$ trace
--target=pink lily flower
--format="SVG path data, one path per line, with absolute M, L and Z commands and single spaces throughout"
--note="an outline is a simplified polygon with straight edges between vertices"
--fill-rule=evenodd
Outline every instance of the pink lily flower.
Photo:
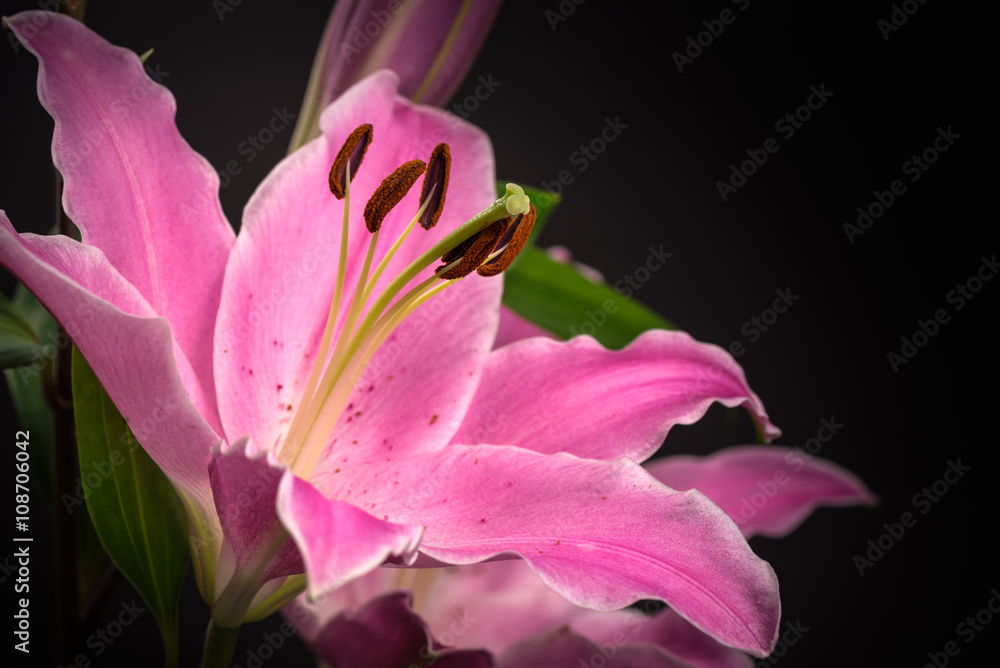
M 81 230 L 83 241 L 18 233 L 0 211 L 0 262 L 26 284 L 68 331 L 141 443 L 173 484 L 186 508 L 198 585 L 219 627 L 233 628 L 271 613 L 303 591 L 316 598 L 384 564 L 423 567 L 523 558 L 547 585 L 576 605 L 609 611 L 646 598 L 665 600 L 683 617 L 725 643 L 764 656 L 775 644 L 779 613 L 777 583 L 772 568 L 753 554 L 735 523 L 701 493 L 670 490 L 640 467 L 673 425 L 695 422 L 714 401 L 746 407 L 768 439 L 778 434 L 736 362 L 723 350 L 675 332 L 649 331 L 623 351 L 610 352 L 585 336 L 568 343 L 532 339 L 493 352 L 503 282 L 495 275 L 508 265 L 531 230 L 530 204 L 516 185 L 495 202 L 492 148 L 484 133 L 441 110 L 414 105 L 397 94 L 398 75 L 379 71 L 345 93 L 321 115 L 322 135 L 280 163 L 250 198 L 238 238 L 220 210 L 217 173 L 179 137 L 171 93 L 148 79 L 137 57 L 64 16 L 28 11 L 5 21 L 40 62 L 38 96 L 55 120 L 53 158 L 64 179 L 64 208 Z M 421 193 L 410 188 L 429 157 Z
M 431 571 L 411 571 L 404 575 L 380 568 L 312 604 L 302 598 L 282 610 L 320 659 L 331 665 L 375 665 L 367 652 L 393 644 L 390 638 L 405 628 L 411 643 L 394 645 L 400 654 L 400 662 L 382 661 L 377 665 L 405 668 L 414 657 L 438 644 L 462 648 L 443 651 L 477 666 L 481 658 L 473 649 L 479 647 L 495 656 L 500 668 L 588 665 L 717 668 L 750 668 L 750 656 L 716 641 L 670 609 L 648 608 L 603 612 L 577 607 L 548 588 L 523 561 L 504 561 Z M 699 488 L 741 526 L 745 536 L 766 535 L 779 538 L 796 529 L 816 507 L 874 504 L 877 499 L 853 474 L 832 463 L 787 447 L 737 446 L 706 457 L 674 456 L 651 461 L 646 468 L 660 481 L 678 490 Z M 364 626 L 365 643 L 351 641 L 346 632 Z

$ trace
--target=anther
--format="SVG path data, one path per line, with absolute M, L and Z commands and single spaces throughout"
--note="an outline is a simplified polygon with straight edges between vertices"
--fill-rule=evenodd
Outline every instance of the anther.
M 404 197 L 415 182 L 424 172 L 427 164 L 420 160 L 411 160 L 397 168 L 394 172 L 385 178 L 366 204 L 364 215 L 367 228 L 372 234 L 379 229 L 385 217 Z
M 486 260 L 496 247 L 497 243 L 503 236 L 511 222 L 511 218 L 505 218 L 493 224 L 451 251 L 442 258 L 446 265 L 451 264 L 459 259 L 459 249 L 461 258 L 456 266 L 437 274 L 440 278 L 451 280 L 461 278 L 471 273 Z M 439 266 L 438 270 L 444 268 Z
M 429 159 L 422 187 L 420 202 L 422 206 L 429 196 L 431 199 L 420 219 L 421 226 L 427 231 L 437 223 L 444 207 L 450 172 L 451 159 L 449 145 L 440 142 L 433 150 Z
M 525 246 L 529 238 L 537 216 L 536 208 L 531 204 L 527 213 L 517 216 L 496 245 L 494 249 L 503 249 L 499 256 L 477 268 L 477 273 L 482 276 L 494 276 L 506 270 Z
M 373 138 L 373 127 L 369 124 L 363 124 L 355 129 L 347 139 L 338 153 L 330 172 L 329 179 L 329 186 L 331 191 L 337 199 L 343 199 L 345 195 L 344 186 L 348 179 L 347 169 L 349 164 L 351 171 L 349 177 L 353 181 L 362 161 L 367 149 Z

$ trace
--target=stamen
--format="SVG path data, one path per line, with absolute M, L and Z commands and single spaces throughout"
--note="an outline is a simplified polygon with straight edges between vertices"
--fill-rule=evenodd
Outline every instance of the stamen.
M 400 202 L 427 166 L 419 160 L 408 162 L 385 179 L 369 201 L 365 211 L 366 225 L 373 234 L 366 259 L 344 323 L 335 345 L 331 339 L 341 304 L 346 262 L 348 207 L 350 196 L 350 178 L 354 173 L 349 160 L 344 172 L 347 197 L 345 204 L 340 264 L 336 289 L 326 329 L 303 395 L 288 431 L 279 448 L 279 456 L 297 476 L 308 479 L 328 445 L 328 440 L 364 369 L 378 349 L 399 325 L 420 306 L 487 261 L 506 262 L 506 255 L 513 257 L 523 246 L 534 218 L 528 198 L 516 184 L 509 184 L 505 194 L 421 254 L 394 277 L 369 307 L 369 297 L 391 258 L 417 223 L 432 218 L 424 215 L 433 206 L 441 207 L 444 201 L 435 195 L 437 189 L 447 187 L 447 147 L 440 145 L 431 156 L 432 172 L 425 182 L 426 191 L 418 211 L 375 270 L 370 274 L 378 231 L 387 212 Z M 445 265 L 393 302 L 412 280 L 440 259 L 445 258 Z M 522 231 L 510 230 L 516 220 Z
M 506 231 L 511 219 L 505 218 L 490 226 L 468 241 L 469 246 L 461 256 L 461 259 L 455 267 L 439 271 L 444 268 L 439 266 L 437 276 L 444 279 L 453 280 L 461 278 L 475 271 L 491 254 Z M 454 254 L 450 252 L 441 259 L 449 264 L 448 258 Z M 457 256 L 450 261 L 456 260 Z
M 349 168 L 351 164 L 349 159 L 344 168 L 344 203 L 341 230 L 340 254 L 334 293 L 317 356 L 305 387 L 299 409 L 293 416 L 292 422 L 285 438 L 279 446 L 277 452 L 279 456 L 289 443 L 294 443 L 304 416 L 309 412 L 302 405 L 310 406 L 314 398 L 314 391 L 319 380 L 323 365 L 329 350 L 340 309 L 345 279 L 349 233 L 349 220 L 351 180 L 356 171 Z
M 420 160 L 411 160 L 397 168 L 394 172 L 385 178 L 369 200 L 364 211 L 364 216 L 368 230 L 373 233 L 380 228 L 385 217 L 404 197 L 415 182 L 424 172 L 427 164 Z
M 420 201 L 428 204 L 426 210 L 420 219 L 420 223 L 424 229 L 428 230 L 436 225 L 444 207 L 450 172 L 451 159 L 449 145 L 440 142 L 432 151 L 423 183 Z
M 496 249 L 503 249 L 500 255 L 479 266 L 476 271 L 481 276 L 487 277 L 499 274 L 506 270 L 523 249 L 527 242 L 536 220 L 537 212 L 534 206 L 530 205 L 528 212 L 517 217 L 497 244 Z
M 358 170 L 369 145 L 373 139 L 373 127 L 369 124 L 363 124 L 354 130 L 341 148 L 333 164 L 329 177 L 329 186 L 331 191 L 337 199 L 343 199 L 345 195 L 344 185 L 349 179 L 353 180 Z M 351 174 L 347 174 L 349 168 Z

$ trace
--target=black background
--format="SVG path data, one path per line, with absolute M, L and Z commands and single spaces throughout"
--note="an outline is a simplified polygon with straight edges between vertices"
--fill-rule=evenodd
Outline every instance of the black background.
M 784 435 L 778 443 L 798 446 L 816 434 L 824 417 L 844 426 L 819 454 L 855 471 L 883 501 L 878 508 L 821 509 L 793 534 L 781 540 L 755 539 L 750 544 L 775 567 L 781 582 L 784 619 L 810 629 L 777 662 L 786 666 L 922 665 L 952 640 L 961 648 L 955 666 L 986 665 L 1000 635 L 998 618 L 967 645 L 955 625 L 984 607 L 1000 584 L 991 534 L 997 527 L 991 490 L 996 358 L 992 327 L 1000 281 L 990 281 L 959 311 L 945 297 L 997 252 L 994 211 L 988 205 L 994 176 L 988 132 L 972 109 L 991 106 L 983 56 L 989 19 L 981 9 L 930 0 L 885 40 L 876 22 L 894 12 L 890 2 L 842 4 L 777 1 L 673 3 L 652 10 L 620 2 L 562 0 L 563 21 L 549 23 L 560 2 L 507 2 L 457 101 L 473 93 L 480 75 L 501 83 L 469 116 L 494 138 L 498 176 L 532 184 L 551 182 L 565 169 L 574 178 L 541 243 L 565 245 L 614 284 L 644 263 L 652 245 L 674 254 L 635 296 L 703 341 L 747 347 L 739 360 Z M 297 109 L 330 4 L 310 2 L 242 2 L 220 19 L 210 0 L 175 4 L 93 1 L 86 22 L 109 41 L 141 52 L 156 47 L 151 60 L 177 99 L 179 131 L 218 168 L 239 155 L 239 144 L 267 124 L 274 107 Z M 0 204 L 20 231 L 43 231 L 52 226 L 54 178 L 49 155 L 52 123 L 35 99 L 35 59 L 0 46 L 3 148 Z M 906 511 L 915 512 L 912 499 L 959 459 L 972 468 L 861 577 L 852 560 Z M 714 408 L 700 425 L 675 429 L 663 451 L 704 453 L 752 439 L 748 421 Z M 285 152 L 290 129 L 259 154 L 220 194 L 233 224 L 254 188 Z M 145 614 L 92 665 L 130 665 L 136 656 L 158 656 L 154 619 Z M 34 658 L 50 650 L 51 560 L 38 555 L 33 565 Z M 183 603 L 182 665 L 196 665 L 207 612 L 189 580 Z M 842 227 L 896 178 L 907 184 L 905 193 L 852 245 Z M 894 372 L 886 357 L 941 307 L 952 317 L 913 359 Z M 724 203 L 715 184 L 772 136 L 781 148 Z M 729 7 L 737 17 L 681 74 L 671 56 Z M 790 139 L 775 132 L 775 122 L 805 102 L 813 85 L 834 93 Z M 961 137 L 914 183 L 900 170 L 948 127 Z M 779 288 L 800 298 L 752 345 L 740 329 L 770 306 Z M 599 135 L 608 117 L 629 126 L 582 173 L 571 155 Z M 245 628 L 236 658 L 240 665 L 278 618 Z M 311 665 L 303 647 L 294 639 L 267 663 Z M 125 583 L 113 597 L 102 627 L 133 594 Z M 30 2 L 5 2 L 4 14 L 38 6 Z M 44 550 L 48 540 L 39 524 L 35 549 Z

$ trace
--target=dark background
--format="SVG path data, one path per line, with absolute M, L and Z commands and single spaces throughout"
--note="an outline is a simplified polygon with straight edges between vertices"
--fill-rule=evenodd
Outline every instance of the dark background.
M 885 40 L 876 22 L 894 12 L 889 1 L 844 8 L 840 4 L 775 1 L 674 3 L 652 10 L 620 2 L 508 2 L 456 101 L 473 93 L 480 74 L 501 84 L 469 117 L 493 136 L 499 176 L 531 184 L 554 181 L 563 169 L 573 177 L 560 210 L 542 237 L 542 245 L 563 244 L 614 284 L 645 262 L 651 245 L 674 254 L 635 296 L 703 341 L 746 346 L 739 361 L 783 434 L 779 444 L 802 445 L 831 417 L 844 426 L 819 454 L 855 471 L 883 501 L 878 508 L 822 509 L 784 540 L 753 539 L 754 550 L 772 563 L 782 583 L 784 620 L 809 629 L 778 661 L 786 666 L 921 665 L 952 640 L 961 648 L 955 666 L 985 665 L 1000 638 L 1000 618 L 966 643 L 955 625 L 986 606 L 1000 582 L 994 545 L 993 459 L 996 340 L 991 327 L 1000 281 L 990 281 L 960 311 L 945 296 L 997 252 L 994 210 L 986 205 L 994 176 L 986 128 L 971 112 L 989 105 L 984 55 L 989 19 L 981 9 L 942 2 L 907 3 L 917 11 Z M 87 24 L 110 41 L 141 52 L 156 47 L 150 60 L 178 100 L 178 126 L 189 143 L 219 168 L 239 155 L 238 145 L 268 123 L 274 107 L 297 110 L 330 4 L 311 2 L 241 2 L 221 20 L 211 1 L 145 4 L 94 0 L 87 9 Z M 3 145 L 0 203 L 19 230 L 43 231 L 52 226 L 54 177 L 49 156 L 52 122 L 34 98 L 36 60 L 0 45 Z M 704 453 L 753 439 L 748 420 L 714 408 L 700 425 L 674 430 L 664 451 Z M 259 154 L 220 194 L 233 224 L 255 186 L 285 153 L 290 129 Z M 131 665 L 136 656 L 158 656 L 155 624 L 146 614 L 92 665 Z M 904 180 L 905 193 L 852 245 L 841 227 L 895 179 Z M 183 613 L 182 665 L 195 665 L 208 612 L 188 581 Z M 45 589 L 52 563 L 37 556 L 33 566 L 34 649 L 44 653 L 52 591 Z M 772 136 L 781 148 L 724 203 L 715 184 Z M 886 357 L 941 307 L 951 318 L 913 359 L 894 372 Z M 862 577 L 851 560 L 909 510 L 918 520 Z M 736 18 L 681 74 L 671 56 L 728 8 Z M 914 183 L 901 166 L 949 127 L 961 137 Z M 922 516 L 911 500 L 959 459 L 972 469 Z M 806 101 L 812 85 L 834 93 L 790 139 L 775 130 L 776 121 Z M 771 306 L 778 288 L 800 297 L 754 344 L 740 328 Z M 582 173 L 571 154 L 598 136 L 609 117 L 629 126 Z M 245 628 L 236 661 L 245 666 L 246 653 L 278 619 Z M 293 639 L 270 663 L 309 665 L 305 650 Z M 110 600 L 109 615 L 135 595 L 124 583 Z M 38 6 L 31 2 L 4 2 L 4 14 Z M 566 11 L 553 30 L 545 11 Z M 38 527 L 35 549 L 45 549 L 44 527 Z

